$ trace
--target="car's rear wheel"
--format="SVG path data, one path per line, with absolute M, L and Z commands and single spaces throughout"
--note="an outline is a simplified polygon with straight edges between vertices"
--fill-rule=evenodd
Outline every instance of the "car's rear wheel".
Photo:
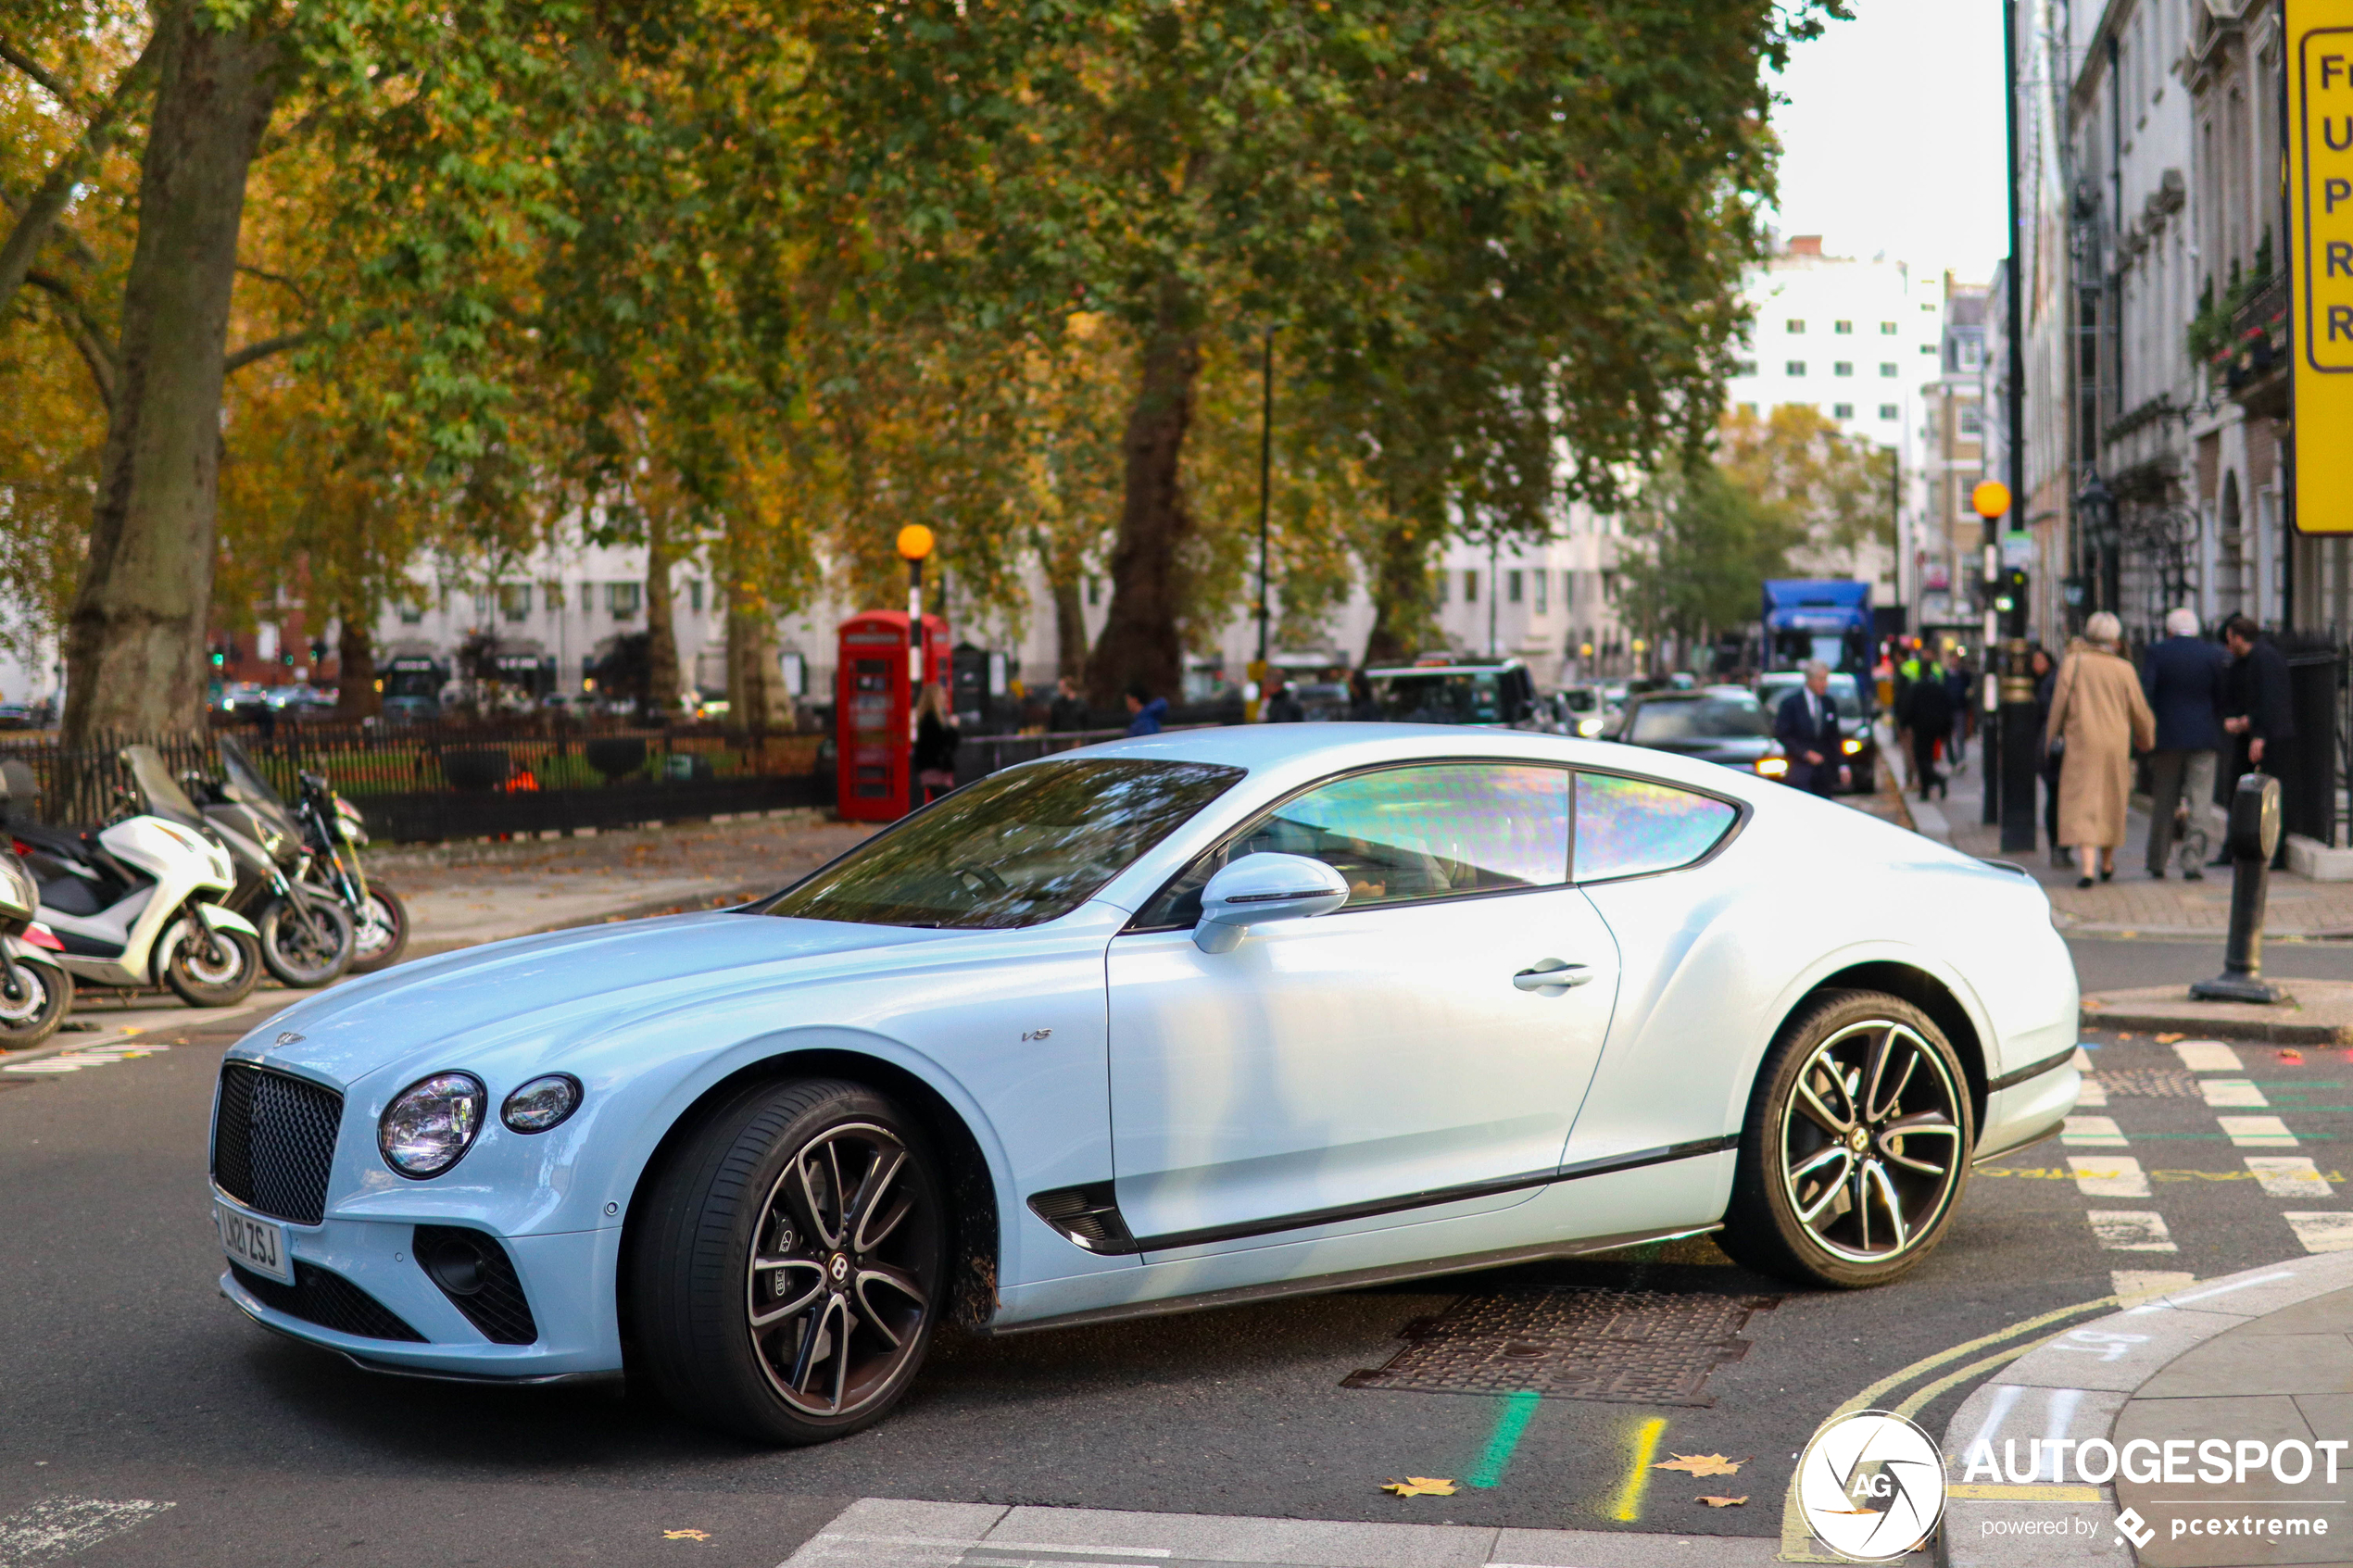
M 1851 1288 L 1885 1284 L 1912 1270 L 1944 1238 L 1966 1186 L 1974 1130 L 1967 1081 L 1957 1056 L 1934 1020 L 1899 997 L 1874 992 L 1833 991 L 1818 997 L 1786 1023 L 1760 1072 L 1742 1138 L 1736 1178 L 1720 1243 L 1736 1260 L 1755 1269 L 1807 1284 Z
M 660 1176 L 637 1222 L 632 1283 L 637 1363 L 658 1392 L 680 1413 L 761 1443 L 808 1444 L 845 1436 L 877 1422 L 907 1391 L 925 1356 L 944 1296 L 946 1222 L 937 1165 L 920 1126 L 889 1099 L 862 1085 L 834 1080 L 771 1085 L 736 1099 L 707 1123 Z

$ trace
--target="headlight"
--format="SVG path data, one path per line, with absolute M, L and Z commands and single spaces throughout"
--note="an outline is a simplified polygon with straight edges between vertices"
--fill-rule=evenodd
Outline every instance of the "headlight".
M 578 1081 L 566 1073 L 539 1077 L 522 1085 L 510 1094 L 502 1105 L 501 1120 L 508 1128 L 521 1134 L 533 1134 L 551 1129 L 568 1118 L 579 1106 L 583 1090 Z
M 1589 738 L 1600 734 L 1606 727 L 1606 720 L 1597 717 L 1590 717 L 1579 720 L 1576 726 L 1577 734 L 1581 737 Z
M 462 1158 L 480 1130 L 487 1098 L 481 1081 L 466 1073 L 442 1073 L 421 1081 L 396 1096 L 379 1121 L 379 1148 L 386 1162 L 397 1173 L 419 1180 L 433 1177 L 451 1168 Z
M 1842 744 L 1844 754 L 1848 756 L 1857 755 L 1863 748 L 1863 743 L 1857 738 L 1846 738 Z
M 1768 757 L 1757 760 L 1755 770 L 1762 775 L 1772 778 L 1780 778 L 1786 774 L 1789 765 L 1786 759 L 1781 757 Z

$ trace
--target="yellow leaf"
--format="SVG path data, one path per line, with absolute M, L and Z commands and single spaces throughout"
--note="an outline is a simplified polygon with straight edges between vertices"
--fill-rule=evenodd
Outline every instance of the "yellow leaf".
M 709 1533 L 698 1529 L 664 1530 L 663 1538 L 673 1540 L 688 1539 L 698 1541 L 709 1541 L 711 1537 Z
M 2171 1044 L 2186 1037 L 2183 1033 L 2166 1033 L 2154 1035 L 2155 1041 L 2159 1044 Z
M 1455 1496 L 1456 1487 L 1451 1479 L 1409 1476 L 1403 1481 L 1392 1480 L 1383 1484 L 1381 1489 L 1402 1497 L 1423 1496 Z
M 1744 1505 L 1748 1500 L 1748 1497 L 1702 1496 L 1697 1500 L 1712 1508 L 1723 1508 Z
M 1682 1472 L 1696 1477 L 1735 1474 L 1746 1461 L 1730 1461 L 1721 1454 L 1688 1456 L 1677 1454 L 1670 1461 L 1657 1462 L 1652 1467 Z

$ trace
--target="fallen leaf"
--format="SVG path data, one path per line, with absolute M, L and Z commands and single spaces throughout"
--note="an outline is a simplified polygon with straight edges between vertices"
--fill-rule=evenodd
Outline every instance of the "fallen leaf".
M 2185 1035 L 2180 1033 L 2157 1034 L 2154 1038 L 2157 1043 L 2169 1045 L 2183 1039 Z
M 2305 1060 L 2302 1051 L 2293 1048 L 2281 1048 L 2278 1053 L 2278 1060 L 2284 1064 L 2301 1064 Z
M 1457 1491 L 1454 1483 L 1450 1479 L 1409 1476 L 1403 1481 L 1392 1480 L 1383 1484 L 1381 1489 L 1402 1497 L 1424 1496 L 1453 1496 Z
M 1701 1496 L 1697 1500 L 1704 1504 L 1712 1508 L 1724 1508 L 1743 1505 L 1750 1499 L 1746 1497 Z
M 1689 1456 L 1677 1454 L 1668 1461 L 1659 1461 L 1652 1467 L 1682 1472 L 1696 1477 L 1735 1474 L 1746 1461 L 1730 1461 L 1721 1454 Z
M 698 1529 L 682 1529 L 680 1530 L 665 1530 L 663 1534 L 664 1539 L 676 1540 L 686 1539 L 698 1541 L 709 1541 L 711 1537 L 710 1533 Z
M 2117 1035 L 2118 1042 L 2128 1041 L 2133 1039 L 2136 1036 L 2130 1033 L 2121 1033 Z

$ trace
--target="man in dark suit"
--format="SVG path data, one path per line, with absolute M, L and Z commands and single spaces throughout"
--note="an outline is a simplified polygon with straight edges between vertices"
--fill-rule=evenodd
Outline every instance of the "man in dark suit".
M 1790 768 L 1784 781 L 1792 785 L 1828 797 L 1843 781 L 1842 737 L 1836 708 L 1828 695 L 1829 671 L 1826 663 L 1812 661 L 1804 666 L 1805 686 L 1784 697 L 1776 713 L 1775 734 L 1786 752 Z
M 2169 635 L 2150 645 L 2144 655 L 2143 685 L 2156 721 L 2156 746 L 2149 758 L 2153 799 L 2145 863 L 2151 878 L 2162 879 L 2173 847 L 2176 810 L 2185 790 L 2192 813 L 2201 813 L 2213 800 L 2216 755 L 2223 742 L 2224 690 L 2229 657 L 2221 646 L 2198 638 L 2196 612 L 2185 607 L 2170 611 L 2164 623 Z M 2203 871 L 2194 864 L 2183 872 L 2186 880 L 2202 880 Z
M 2224 640 L 2233 657 L 2226 683 L 2223 728 L 2238 740 L 2233 780 L 2250 771 L 2285 778 L 2296 734 L 2290 700 L 2290 680 L 2285 658 L 2261 634 L 2257 621 L 2243 614 L 2235 614 L 2224 625 Z M 2282 834 L 2274 867 L 2285 865 L 2286 835 Z M 2228 864 L 2227 851 L 2211 864 Z

